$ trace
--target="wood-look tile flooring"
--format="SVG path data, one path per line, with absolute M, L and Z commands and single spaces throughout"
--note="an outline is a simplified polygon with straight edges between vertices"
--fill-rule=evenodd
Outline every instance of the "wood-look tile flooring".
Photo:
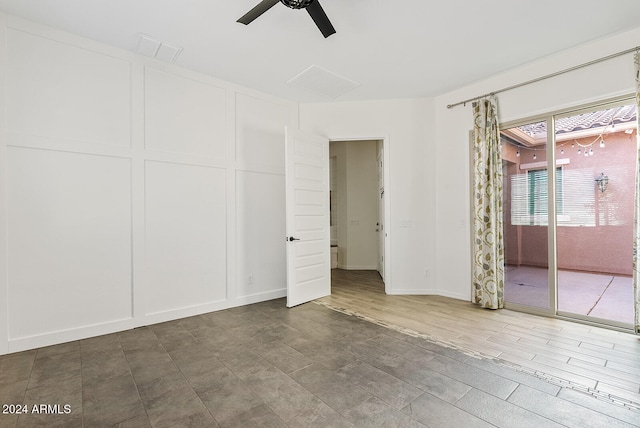
M 391 325 L 411 330 L 442 344 L 492 357 L 497 361 L 561 384 L 565 383 L 579 389 L 588 390 L 595 394 L 627 402 L 636 407 L 640 407 L 640 336 L 628 333 L 556 319 L 543 317 L 507 310 L 492 311 L 480 308 L 468 302 L 437 296 L 394 296 L 384 294 L 384 285 L 376 271 L 350 271 L 334 269 L 332 273 L 332 295 L 317 301 L 331 307 L 346 309 L 346 313 L 354 313 Z

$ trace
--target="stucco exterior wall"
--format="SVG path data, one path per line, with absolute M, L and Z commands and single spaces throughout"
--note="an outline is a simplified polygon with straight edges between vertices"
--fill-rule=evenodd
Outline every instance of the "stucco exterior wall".
M 557 230 L 558 268 L 563 269 L 623 275 L 632 275 L 632 247 L 636 138 L 636 130 L 632 134 L 618 132 L 605 135 L 606 146 L 601 149 L 597 143 L 591 146 L 596 153 L 592 156 L 585 156 L 583 151 L 578 155 L 579 142 L 583 146 L 591 143 L 595 137 L 589 137 L 572 141 L 559 142 L 556 146 L 556 159 L 569 160 L 562 167 L 567 182 L 571 171 L 579 171 L 581 176 L 587 177 L 593 190 L 593 199 L 585 199 L 584 208 L 594 223 L 586 225 L 568 225 L 559 220 Z M 504 143 L 505 177 L 505 240 L 506 264 L 547 267 L 548 227 L 541 225 L 512 225 L 511 212 L 512 208 L 511 197 L 513 191 L 510 177 L 515 173 L 523 174 L 527 171 L 519 168 L 522 164 L 547 161 L 544 150 L 537 150 L 535 161 L 531 150 L 520 150 L 520 156 L 515 156 L 515 147 Z M 595 180 L 603 171 L 610 178 L 606 192 L 598 190 Z M 570 183 L 564 183 L 565 199 L 569 198 L 568 192 L 572 189 Z

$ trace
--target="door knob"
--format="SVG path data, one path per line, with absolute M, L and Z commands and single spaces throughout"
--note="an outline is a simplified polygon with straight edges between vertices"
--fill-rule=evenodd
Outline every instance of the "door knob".
M 290 242 L 301 240 L 299 238 L 295 238 L 292 236 L 291 235 L 288 239 L 289 243 Z

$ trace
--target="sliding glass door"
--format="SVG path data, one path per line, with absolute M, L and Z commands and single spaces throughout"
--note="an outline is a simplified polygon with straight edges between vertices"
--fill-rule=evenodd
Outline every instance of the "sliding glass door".
M 546 166 L 547 138 L 546 123 L 542 121 L 527 124 L 502 131 L 503 176 L 504 213 L 505 267 L 505 301 L 509 303 L 543 309 L 550 309 L 548 239 L 548 180 Z
M 636 105 L 630 102 L 582 110 L 502 129 L 502 146 L 504 163 L 505 251 L 506 255 L 505 278 L 505 301 L 510 307 L 625 327 L 631 326 L 633 318 L 632 253 L 634 187 L 636 166 Z
M 562 161 L 564 172 L 562 182 L 556 189 L 557 199 L 562 202 L 556 212 L 557 224 L 557 259 L 558 271 L 557 292 L 559 313 L 616 324 L 632 324 L 634 315 L 632 274 L 634 199 L 637 144 L 636 133 L 636 104 L 631 104 L 602 109 L 582 111 L 569 116 L 555 118 L 555 153 L 557 162 Z

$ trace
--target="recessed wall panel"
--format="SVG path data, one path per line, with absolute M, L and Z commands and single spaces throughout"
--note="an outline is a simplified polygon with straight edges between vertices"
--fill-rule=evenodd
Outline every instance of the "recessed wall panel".
M 295 230 L 302 231 L 324 231 L 325 227 L 325 219 L 321 216 L 295 216 L 294 220 L 295 222 Z
M 205 83 L 147 68 L 145 72 L 145 148 L 154 150 L 204 156 L 224 160 L 226 156 L 225 136 L 226 116 L 226 93 L 224 89 Z
M 284 289 L 286 285 L 285 224 L 285 189 L 284 176 L 280 175 L 249 172 L 237 172 L 237 235 L 238 273 L 237 277 L 238 289 L 238 296 L 242 297 Z
M 226 226 L 225 171 L 221 169 L 198 166 L 147 161 L 145 165 L 145 224 L 146 282 L 145 289 L 147 314 L 158 313 L 220 301 L 226 299 Z
M 243 164 L 262 166 L 284 173 L 284 151 L 285 127 L 291 125 L 290 120 L 292 113 L 291 109 L 285 106 L 256 98 L 247 95 L 237 94 L 236 99 L 236 135 L 237 147 L 236 151 L 237 161 Z
M 30 337 L 131 318 L 131 165 L 129 159 L 22 148 L 8 147 L 8 320 L 10 340 Z
M 14 29 L 7 29 L 6 97 L 7 130 L 11 132 L 49 138 L 122 146 L 130 146 L 131 88 L 131 75 L 130 64 L 126 61 Z
M 323 183 L 324 181 L 324 172 L 323 168 L 316 167 L 307 165 L 303 165 L 297 164 L 294 170 L 295 178 L 303 180 L 313 181 Z

